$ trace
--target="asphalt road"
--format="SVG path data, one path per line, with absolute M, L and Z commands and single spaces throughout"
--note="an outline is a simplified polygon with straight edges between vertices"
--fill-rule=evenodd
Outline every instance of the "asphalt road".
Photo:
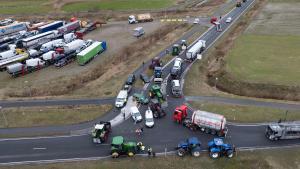
M 97 145 L 93 144 L 89 135 L 82 134 L 84 135 L 72 136 L 67 136 L 40 138 L 32 138 L 4 139 L 0 140 L 0 163 L 7 164 L 10 162 L 38 161 L 43 160 L 52 160 L 52 162 L 58 161 L 58 159 L 74 159 L 92 157 L 107 156 L 110 152 L 110 144 Z M 196 136 L 201 140 L 203 149 L 207 148 L 207 142 L 214 136 L 201 133 L 200 131 L 193 132 L 182 126 L 173 122 L 171 118 L 174 108 L 181 103 L 185 102 L 185 98 L 177 99 L 168 96 L 168 107 L 166 108 L 167 116 L 161 119 L 156 119 L 154 128 L 145 130 L 142 136 L 138 136 L 134 133 L 135 129 L 144 125 L 143 122 L 136 124 L 133 123 L 132 119 L 127 120 L 121 124 L 113 128 L 111 135 L 113 136 L 120 135 L 124 136 L 126 140 L 132 140 L 141 141 L 146 145 L 151 146 L 156 152 L 173 151 L 178 142 L 181 140 L 191 136 Z M 299 140 L 287 140 L 272 142 L 264 137 L 265 125 L 228 125 L 229 131 L 225 141 L 231 143 L 240 148 L 251 147 L 270 147 L 299 144 Z M 202 40 L 206 40 L 207 46 L 210 47 L 222 34 L 222 32 L 218 32 L 214 29 L 211 29 L 201 37 Z M 234 19 L 241 15 L 254 0 L 249 0 L 240 8 L 236 8 L 228 15 Z M 62 128 L 82 130 L 88 123 L 83 125 L 81 124 L 70 126 L 58 126 L 52 127 L 57 129 Z M 191 31 L 184 35 L 181 39 L 185 39 L 194 33 L 192 32 L 198 30 L 196 25 Z M 104 119 L 110 119 L 118 113 L 116 109 L 115 111 L 107 114 Z M 171 64 L 164 69 L 165 78 L 168 75 L 172 64 Z M 1 129 L 0 132 L 1 135 L 4 131 L 11 132 L 16 129 L 11 130 L 7 129 Z M 222 22 L 223 28 L 224 30 L 230 25 Z M 143 105 L 140 109 L 141 113 L 145 111 L 146 107 Z M 140 73 L 144 70 L 141 68 L 135 72 L 136 74 Z M 183 67 L 188 68 L 190 63 L 186 62 Z M 165 52 L 163 50 L 159 55 L 162 58 Z M 185 57 L 182 53 L 179 57 Z

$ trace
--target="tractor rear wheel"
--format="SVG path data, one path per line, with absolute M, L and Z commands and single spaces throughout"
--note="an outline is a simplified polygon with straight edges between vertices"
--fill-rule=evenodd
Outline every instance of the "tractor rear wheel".
M 196 151 L 192 151 L 192 156 L 197 157 L 201 156 L 200 155 L 200 151 L 194 150 Z
M 112 158 L 118 158 L 119 157 L 119 153 L 117 152 L 113 152 L 115 153 L 112 153 L 111 157 L 112 155 Z
M 232 150 L 228 150 L 226 153 L 226 154 L 228 158 L 232 158 L 234 154 Z
M 128 156 L 131 157 L 135 156 L 134 155 L 134 153 L 132 152 L 128 152 Z
M 210 155 L 211 158 L 216 159 L 219 157 L 219 153 L 217 152 L 211 152 Z
M 183 157 L 185 154 L 185 150 L 182 148 L 180 148 L 180 150 L 179 148 L 177 152 L 178 156 Z

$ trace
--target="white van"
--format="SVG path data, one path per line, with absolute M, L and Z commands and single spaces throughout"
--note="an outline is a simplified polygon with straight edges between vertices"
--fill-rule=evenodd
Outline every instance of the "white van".
M 130 108 L 130 113 L 132 117 L 135 122 L 141 122 L 142 120 L 142 116 L 137 107 L 135 106 L 134 106 Z
M 181 91 L 181 87 L 180 82 L 179 80 L 172 80 L 171 84 L 172 86 L 172 90 L 171 88 L 172 94 L 172 95 L 176 97 L 180 97 L 182 93 Z
M 154 120 L 152 111 L 149 109 L 147 111 L 146 109 L 145 116 L 145 126 L 151 128 L 154 126 Z
M 117 108 L 120 108 L 126 105 L 128 94 L 127 90 L 121 90 L 117 96 L 116 100 L 115 105 Z
M 133 32 L 133 36 L 138 37 L 139 37 L 145 34 L 145 32 L 143 28 L 144 27 L 138 27 L 134 29 Z

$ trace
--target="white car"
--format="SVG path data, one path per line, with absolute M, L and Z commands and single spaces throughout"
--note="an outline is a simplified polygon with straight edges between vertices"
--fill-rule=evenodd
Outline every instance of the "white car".
M 232 18 L 230 17 L 228 17 L 225 22 L 228 23 L 230 23 L 232 20 Z
M 142 116 L 137 107 L 135 106 L 134 106 L 130 108 L 130 113 L 132 117 L 135 122 L 141 122 L 142 120 Z
M 152 111 L 149 109 L 147 111 L 146 109 L 145 116 L 145 126 L 151 128 L 154 126 L 154 120 Z
M 199 24 L 200 20 L 199 18 L 195 18 L 195 19 L 193 23 L 195 24 Z

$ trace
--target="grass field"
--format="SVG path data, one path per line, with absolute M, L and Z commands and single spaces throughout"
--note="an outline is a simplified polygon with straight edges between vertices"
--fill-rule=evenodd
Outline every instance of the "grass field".
M 18 168 L 27 169 L 83 169 L 81 168 L 90 169 L 141 169 L 139 168 L 148 169 L 159 169 L 157 168 L 166 169 L 226 169 L 296 169 L 300 168 L 300 162 L 299 164 L 300 154 L 300 148 L 295 148 L 293 149 L 262 150 L 238 152 L 237 156 L 231 159 L 223 158 L 217 160 L 213 160 L 208 157 L 208 154 L 204 153 L 198 158 L 195 158 L 187 156 L 183 158 L 180 158 L 176 156 L 172 156 L 152 158 L 146 158 L 138 157 L 130 158 L 112 159 L 97 161 L 90 161 L 52 164 L 34 165 L 10 166 L 0 167 L 0 169 L 20 169 Z
M 227 119 L 228 120 L 232 122 L 245 122 L 249 123 L 268 122 L 272 122 L 277 121 L 280 119 L 285 119 L 286 110 L 285 112 L 285 110 L 270 108 L 262 107 L 246 106 L 232 105 L 215 103 L 199 102 L 201 101 L 197 102 L 190 102 L 191 105 L 194 109 L 198 109 L 206 111 L 213 112 L 224 115 Z M 288 111 L 286 119 L 287 121 L 300 120 L 300 111 Z
M 1 0 L 0 6 L 1 14 L 21 14 L 42 13 L 46 13 L 53 9 L 51 5 L 49 5 L 45 4 L 50 1 L 46 0 Z
M 18 108 L 6 108 L 2 109 L 3 114 L 1 114 L 0 121 L 0 128 L 15 127 L 22 127 L 43 126 L 54 125 L 71 124 L 89 121 L 101 116 L 111 109 L 113 107 L 110 105 L 86 105 L 82 106 L 76 106 L 42 107 Z M 6 117 L 7 123 L 4 121 Z
M 226 59 L 227 66 L 227 70 L 235 77 L 244 81 L 263 83 L 279 84 L 288 85 L 300 85 L 300 71 L 299 67 L 300 59 L 299 55 L 300 51 L 299 44 L 300 40 L 300 36 L 283 36 L 261 35 L 254 35 L 246 34 L 239 37 L 235 44 L 234 49 L 230 51 Z
M 157 9 L 164 8 L 168 7 L 172 5 L 174 1 L 172 0 L 97 0 L 99 1 L 92 0 L 94 1 L 76 2 L 68 4 L 67 4 L 63 6 L 63 10 L 69 12 L 87 11 L 94 10 L 128 10 L 147 9 Z

